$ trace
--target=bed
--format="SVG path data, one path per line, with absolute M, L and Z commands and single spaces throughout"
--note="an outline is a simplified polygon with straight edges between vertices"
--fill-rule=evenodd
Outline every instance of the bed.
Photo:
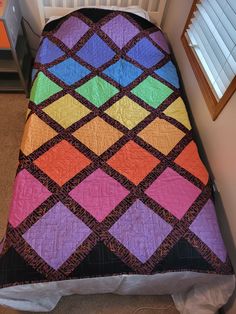
M 92 8 L 83 8 L 48 22 L 44 28 L 32 74 L 33 80 L 24 133 L 21 146 L 6 236 L 2 244 L 0 260 L 0 304 L 21 310 L 32 311 L 49 311 L 54 308 L 62 296 L 73 294 L 115 293 L 120 294 L 171 294 L 178 310 L 183 314 L 194 313 L 203 314 L 214 313 L 225 304 L 233 291 L 235 283 L 232 268 L 220 232 L 215 212 L 209 175 L 199 156 L 186 109 L 182 98 L 179 80 L 165 36 L 160 29 L 144 17 L 127 11 Z

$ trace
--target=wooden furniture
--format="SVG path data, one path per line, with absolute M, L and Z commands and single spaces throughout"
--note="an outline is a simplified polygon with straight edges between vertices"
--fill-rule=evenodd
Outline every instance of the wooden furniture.
M 29 82 L 32 58 L 26 38 L 22 21 L 22 16 L 18 0 L 0 0 L 0 91 L 24 91 L 28 97 L 29 91 Z

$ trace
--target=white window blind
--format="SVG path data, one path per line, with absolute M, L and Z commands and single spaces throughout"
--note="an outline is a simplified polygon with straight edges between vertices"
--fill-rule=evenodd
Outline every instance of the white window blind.
M 236 75 L 236 0 L 201 0 L 197 5 L 197 10 L 195 11 L 185 35 L 189 44 L 193 49 L 206 76 L 214 92 L 217 99 L 221 99 L 225 92 Z

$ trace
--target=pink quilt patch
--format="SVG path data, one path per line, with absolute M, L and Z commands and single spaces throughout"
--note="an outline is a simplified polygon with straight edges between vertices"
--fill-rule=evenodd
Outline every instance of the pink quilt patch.
M 52 194 L 35 178 L 26 170 L 24 169 L 17 175 L 14 186 L 14 194 L 13 192 L 14 197 L 11 204 L 10 215 L 9 220 L 12 226 L 15 228 L 32 212 L 43 202 Z
M 199 195 L 201 192 L 201 190 L 170 168 L 167 168 L 151 185 L 146 191 L 146 194 L 179 219 L 181 219 Z
M 100 222 L 121 202 L 129 193 L 123 186 L 111 177 L 101 170 L 99 169 L 92 174 L 83 181 L 73 190 L 68 194 L 77 202 L 92 215 Z

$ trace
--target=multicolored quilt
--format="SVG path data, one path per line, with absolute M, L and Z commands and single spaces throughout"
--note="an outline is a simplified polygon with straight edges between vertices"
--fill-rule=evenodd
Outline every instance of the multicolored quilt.
M 160 29 L 144 19 L 133 14 L 95 9 L 81 9 L 46 25 L 34 65 L 34 76 L 27 119 L 24 132 L 4 248 L 0 260 L 0 287 L 19 284 L 121 274 L 150 274 L 177 271 L 193 271 L 223 274 L 230 274 L 232 270 L 219 229 L 211 194 L 211 188 L 207 171 L 199 158 L 197 147 L 192 137 L 191 127 L 181 94 L 179 81 L 168 45 Z

